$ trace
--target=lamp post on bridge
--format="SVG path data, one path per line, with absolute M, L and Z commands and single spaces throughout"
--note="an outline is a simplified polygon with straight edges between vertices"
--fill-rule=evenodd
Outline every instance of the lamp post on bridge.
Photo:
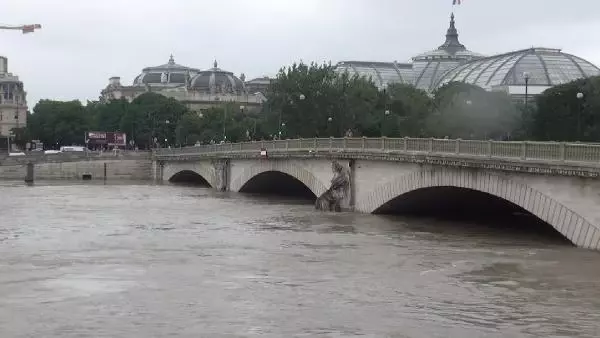
M 579 104 L 577 116 L 577 139 L 574 141 L 579 141 L 581 137 L 581 117 L 583 109 L 583 103 L 584 95 L 582 92 L 578 92 L 576 95 L 577 100 L 578 98 Z
M 285 127 L 285 122 L 282 120 L 283 106 L 280 110 L 279 114 L 278 125 L 278 131 L 277 135 L 279 139 L 281 139 L 282 133 L 282 128 Z M 300 101 L 304 101 L 306 97 L 303 93 L 299 94 L 298 98 Z M 288 98 L 286 95 L 286 99 L 285 101 L 290 103 L 291 105 L 293 102 L 293 100 L 288 100 Z
M 530 74 L 528 72 L 524 72 L 523 75 L 523 76 L 525 83 L 525 110 L 528 111 L 528 87 L 530 78 Z

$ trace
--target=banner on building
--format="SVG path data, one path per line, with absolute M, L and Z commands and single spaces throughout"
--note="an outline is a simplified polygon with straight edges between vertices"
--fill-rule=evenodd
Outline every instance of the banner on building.
M 86 139 L 86 143 L 90 146 L 104 145 L 111 146 L 126 146 L 127 142 L 126 134 L 121 132 L 103 132 L 93 131 L 91 132 L 87 132 Z

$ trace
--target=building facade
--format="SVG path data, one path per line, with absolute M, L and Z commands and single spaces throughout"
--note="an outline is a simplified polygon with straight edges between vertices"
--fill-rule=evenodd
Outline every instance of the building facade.
M 389 62 L 343 61 L 338 63 L 336 67 L 337 71 L 368 77 L 381 89 L 392 83 L 401 83 L 413 85 L 430 93 L 450 82 L 457 81 L 475 85 L 491 91 L 502 91 L 516 98 L 524 97 L 526 92 L 530 95 L 536 95 L 551 87 L 583 78 L 600 75 L 600 69 L 586 60 L 554 48 L 531 48 L 490 56 L 485 56 L 468 50 L 459 40 L 454 14 L 452 14 L 444 43 L 434 50 L 416 56 L 408 63 Z
M 11 130 L 15 128 L 25 127 L 27 122 L 27 110 L 26 93 L 23 84 L 16 75 L 8 72 L 8 59 L 0 55 L 0 137 L 5 138 L 11 134 Z
M 249 91 L 246 85 L 244 73 L 237 77 L 231 72 L 221 69 L 215 60 L 212 69 L 202 70 L 177 64 L 172 55 L 167 63 L 162 65 L 144 68 L 141 73 L 134 80 L 132 85 L 122 85 L 119 77 L 110 77 L 108 86 L 101 91 L 101 100 L 119 99 L 124 98 L 131 101 L 145 92 L 154 92 L 176 99 L 193 111 L 200 113 L 208 108 L 227 104 L 239 104 L 241 109 L 251 109 L 260 107 L 266 99 L 262 91 Z

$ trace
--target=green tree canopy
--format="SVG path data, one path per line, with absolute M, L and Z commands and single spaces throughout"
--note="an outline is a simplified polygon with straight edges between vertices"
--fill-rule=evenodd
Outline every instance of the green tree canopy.
M 338 75 L 330 64 L 315 64 L 294 63 L 291 67 L 281 69 L 272 84 L 267 94 L 267 103 L 265 107 L 265 128 L 271 135 L 277 135 L 281 129 L 282 137 L 292 138 L 301 137 L 307 138 L 314 137 L 342 136 L 347 129 L 361 130 L 372 127 L 375 122 L 372 118 L 366 118 L 368 114 L 373 114 L 378 101 L 378 90 L 368 79 L 347 74 Z
M 592 77 L 549 88 L 536 98 L 536 104 L 537 108 L 532 118 L 531 133 L 535 139 L 544 140 L 567 141 L 579 141 L 598 142 L 600 138 L 600 77 Z M 581 93 L 581 98 L 577 97 Z
M 91 124 L 91 117 L 87 112 L 85 108 L 80 101 L 69 101 L 65 102 L 48 100 L 41 100 L 35 106 L 33 110 L 33 114 L 30 115 L 27 123 L 28 133 L 32 138 L 36 138 L 48 145 L 52 145 L 56 147 L 63 145 L 85 145 L 85 132 L 88 131 Z
M 477 86 L 459 82 L 453 82 L 443 86 L 434 92 L 434 111 L 428 120 L 427 127 L 429 134 L 434 137 L 443 137 L 471 139 L 504 139 L 510 137 L 519 126 L 521 122 L 521 112 L 512 102 L 509 96 L 502 92 L 489 92 Z
M 383 112 L 387 111 L 389 115 L 383 115 L 382 130 L 384 136 L 405 137 L 422 137 L 427 134 L 426 127 L 426 122 L 430 115 L 434 106 L 432 100 L 425 91 L 418 89 L 411 85 L 401 84 L 393 84 L 388 87 L 387 92 L 389 96 L 389 104 L 386 104 L 386 108 Z

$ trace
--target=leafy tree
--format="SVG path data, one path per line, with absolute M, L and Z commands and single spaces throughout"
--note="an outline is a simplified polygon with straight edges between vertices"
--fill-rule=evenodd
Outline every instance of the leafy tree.
M 537 108 L 532 118 L 531 133 L 536 139 L 543 140 L 568 141 L 590 141 L 597 142 L 600 138 L 600 77 L 585 78 L 550 88 L 536 98 L 536 104 Z M 582 97 L 578 98 L 578 93 L 582 93 Z
M 372 127 L 377 122 L 367 116 L 375 111 L 378 95 L 377 88 L 367 79 L 357 76 L 352 76 L 346 73 L 338 75 L 330 64 L 319 65 L 313 62 L 309 65 L 302 63 L 296 64 L 280 70 L 276 78 L 272 83 L 267 95 L 267 103 L 265 107 L 265 129 L 272 135 L 278 135 L 280 130 L 283 138 L 343 136 L 347 129 L 361 130 Z
M 117 131 L 128 132 L 125 130 L 121 130 L 121 122 L 124 116 L 127 112 L 130 105 L 126 99 L 122 98 L 117 100 L 111 100 L 105 103 L 95 102 L 88 102 L 86 108 L 92 119 L 91 126 L 96 129 L 94 130 L 111 132 L 112 131 Z
M 176 129 L 179 122 L 188 110 L 183 104 L 173 98 L 168 98 L 162 95 L 152 92 L 148 92 L 136 97 L 126 108 L 119 125 L 121 130 L 129 133 L 131 140 L 132 138 L 139 147 L 146 148 L 152 146 L 155 137 L 159 144 L 165 145 L 165 139 L 167 144 L 171 145 L 176 144 Z
M 91 119 L 85 108 L 80 101 L 71 101 L 65 102 L 46 100 L 40 100 L 33 109 L 34 113 L 29 117 L 27 126 L 29 135 L 39 139 L 48 146 L 57 147 L 64 145 L 81 145 L 85 144 L 85 132 L 89 130 Z
M 503 139 L 510 138 L 514 130 L 518 128 L 521 122 L 521 112 L 512 102 L 509 96 L 501 92 L 489 92 L 477 86 L 459 82 L 452 82 L 438 89 L 434 94 L 435 109 L 427 123 L 428 134 L 435 137 L 443 137 L 473 139 Z
M 426 122 L 430 115 L 433 108 L 433 101 L 425 91 L 418 89 L 413 86 L 404 84 L 391 84 L 387 91 L 389 103 L 385 105 L 384 114 L 379 115 L 382 119 L 382 131 L 384 136 L 403 137 L 423 137 L 426 131 Z M 389 115 L 385 115 L 385 111 L 389 111 Z

